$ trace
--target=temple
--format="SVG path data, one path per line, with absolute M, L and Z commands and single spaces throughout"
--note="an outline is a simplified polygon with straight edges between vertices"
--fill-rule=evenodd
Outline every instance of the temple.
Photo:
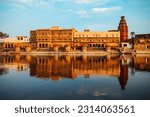
M 131 39 L 128 38 L 128 28 L 127 23 L 125 19 L 125 16 L 121 16 L 121 19 L 119 23 L 118 30 L 109 30 L 104 32 L 96 31 L 92 31 L 89 29 L 85 29 L 82 31 L 78 31 L 77 29 L 73 28 L 62 28 L 58 26 L 53 26 L 50 28 L 39 29 L 31 30 L 30 33 L 30 37 L 24 36 L 16 36 L 16 38 L 10 38 L 6 36 L 4 39 L 3 33 L 1 33 L 0 44 L 0 52 L 21 53 L 19 52 L 35 54 L 40 53 L 56 53 L 60 52 L 73 53 L 84 53 L 111 54 L 121 54 L 119 53 L 125 54 L 129 54 L 134 53 L 132 54 L 143 53 L 150 53 L 150 34 L 137 34 L 133 36 L 133 34 Z
M 127 41 L 128 37 L 128 27 L 124 16 L 121 16 L 121 19 L 119 24 L 118 29 L 120 32 L 120 41 Z
M 57 26 L 55 26 L 48 29 L 39 29 L 30 31 L 30 42 L 33 49 L 41 50 L 56 51 L 74 51 L 78 50 L 80 51 L 105 50 L 109 48 L 111 49 L 115 49 L 119 48 L 120 38 L 120 32 L 117 30 L 105 32 L 95 32 L 91 31 L 88 29 L 86 29 L 82 32 L 80 32 L 73 28 L 67 29 L 61 28 Z

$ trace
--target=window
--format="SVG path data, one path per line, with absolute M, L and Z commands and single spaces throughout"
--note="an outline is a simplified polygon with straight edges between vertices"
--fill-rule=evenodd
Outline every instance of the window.
M 147 45 L 147 49 L 150 49 L 150 45 Z

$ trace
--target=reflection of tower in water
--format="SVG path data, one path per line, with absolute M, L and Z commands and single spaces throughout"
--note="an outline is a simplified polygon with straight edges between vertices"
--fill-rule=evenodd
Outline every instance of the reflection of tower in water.
M 121 89 L 124 90 L 128 80 L 128 66 L 126 62 L 125 61 L 127 60 L 124 60 L 124 62 L 123 64 L 121 59 L 120 68 L 120 77 L 118 78 L 121 86 Z

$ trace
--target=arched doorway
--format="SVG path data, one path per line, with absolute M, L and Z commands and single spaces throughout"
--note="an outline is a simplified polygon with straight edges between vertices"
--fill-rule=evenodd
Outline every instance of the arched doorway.
M 41 44 L 39 44 L 39 47 L 42 48 Z

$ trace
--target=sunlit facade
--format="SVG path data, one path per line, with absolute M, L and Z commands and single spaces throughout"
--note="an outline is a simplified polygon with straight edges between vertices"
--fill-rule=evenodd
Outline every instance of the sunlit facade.
M 137 51 L 149 51 L 150 53 L 150 34 L 137 34 L 136 36 L 135 34 L 134 45 L 134 49 Z
M 25 50 L 26 46 L 30 45 L 29 44 L 29 38 L 26 36 L 17 36 L 14 38 L 4 38 L 0 39 L 0 50 L 4 50 L 5 52 L 5 50 L 10 51 L 15 51 L 15 49 L 18 45 L 20 48 L 20 49 Z
M 114 30 L 116 31 L 100 32 L 95 32 L 88 30 L 89 31 L 85 30 L 84 32 L 79 32 L 75 29 L 74 28 L 70 29 L 64 29 L 57 26 L 55 26 L 49 29 L 42 29 L 34 30 L 30 32 L 30 42 L 33 48 L 40 50 L 38 49 L 45 49 L 57 51 L 69 51 L 84 50 L 84 47 L 86 51 L 91 48 L 104 49 L 105 49 L 108 47 L 117 49 L 119 47 L 120 39 L 120 31 Z

